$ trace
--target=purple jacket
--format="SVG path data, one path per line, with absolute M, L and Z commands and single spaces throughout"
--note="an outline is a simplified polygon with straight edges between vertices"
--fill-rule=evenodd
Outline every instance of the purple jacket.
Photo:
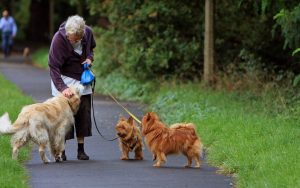
M 57 90 L 61 92 L 68 87 L 62 80 L 61 75 L 64 75 L 75 79 L 80 81 L 82 72 L 83 72 L 83 67 L 81 63 L 87 58 L 93 60 L 93 50 L 96 45 L 91 28 L 87 26 L 85 28 L 85 33 L 81 43 L 82 45 L 82 55 L 77 54 L 74 50 L 71 44 L 68 40 L 66 35 L 65 26 L 65 22 L 64 22 L 54 36 L 51 43 L 49 54 L 48 64 L 50 69 L 50 75 L 53 82 Z

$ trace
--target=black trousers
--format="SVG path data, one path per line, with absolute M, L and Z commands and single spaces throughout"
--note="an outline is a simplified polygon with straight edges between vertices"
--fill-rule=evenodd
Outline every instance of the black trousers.
M 74 139 L 74 131 L 75 133 L 76 131 L 76 137 L 85 137 L 92 136 L 92 132 L 91 127 L 92 127 L 91 116 L 91 95 L 84 95 L 82 96 L 81 97 L 81 101 L 79 109 L 76 115 L 74 116 L 75 120 L 75 124 L 72 128 L 66 135 L 65 140 Z M 75 128 L 75 132 L 74 130 L 74 126 Z

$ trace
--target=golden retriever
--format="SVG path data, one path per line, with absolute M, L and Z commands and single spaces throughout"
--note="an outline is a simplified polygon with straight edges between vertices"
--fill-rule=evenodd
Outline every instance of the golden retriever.
M 44 163 L 50 162 L 45 153 L 45 149 L 49 147 L 53 156 L 57 162 L 61 161 L 61 154 L 64 149 L 65 135 L 70 129 L 74 123 L 74 116 L 78 111 L 80 103 L 80 88 L 70 87 L 74 94 L 71 98 L 65 97 L 61 94 L 55 97 L 49 99 L 42 103 L 38 103 L 24 106 L 18 116 L 17 120 L 12 125 L 7 112 L 0 119 L 0 134 L 12 134 L 11 143 L 13 149 L 12 158 L 16 160 L 18 156 L 19 149 L 23 146 L 30 140 L 39 145 L 39 153 L 41 158 Z

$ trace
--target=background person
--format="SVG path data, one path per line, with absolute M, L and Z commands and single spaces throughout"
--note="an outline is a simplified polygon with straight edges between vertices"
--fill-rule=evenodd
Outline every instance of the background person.
M 49 64 L 51 80 L 52 95 L 55 96 L 61 92 L 64 96 L 69 97 L 73 95 L 73 93 L 68 87 L 68 85 L 75 85 L 80 84 L 81 75 L 83 71 L 83 67 L 82 63 L 85 62 L 92 65 L 93 59 L 93 50 L 96 45 L 91 28 L 85 25 L 85 21 L 81 16 L 76 15 L 68 18 L 66 22 L 62 23 L 59 29 L 55 34 L 52 40 L 49 55 Z M 89 156 L 84 152 L 84 137 L 91 136 L 91 98 L 92 90 L 90 85 L 87 85 L 83 91 L 79 110 L 75 118 L 75 127 L 78 145 L 78 153 L 77 158 L 80 160 L 89 160 Z M 66 137 L 66 139 L 74 139 L 74 129 Z M 66 160 L 65 152 L 63 152 L 62 160 Z
M 1 18 L 0 23 L 0 28 L 2 31 L 2 47 L 4 55 L 4 57 L 5 57 L 9 56 L 12 48 L 13 43 L 13 39 L 16 35 L 17 31 L 17 26 L 13 17 L 11 16 L 9 16 L 9 14 L 8 10 L 4 10 L 2 14 L 3 17 Z

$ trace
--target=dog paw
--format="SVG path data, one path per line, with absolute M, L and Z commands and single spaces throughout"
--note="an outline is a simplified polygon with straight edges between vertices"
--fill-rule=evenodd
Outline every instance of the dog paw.
M 183 167 L 187 168 L 191 168 L 191 166 L 190 165 L 186 165 Z
M 159 164 L 154 164 L 153 167 L 157 167 L 158 168 L 162 166 Z
M 62 161 L 63 160 L 59 157 L 56 157 L 55 159 L 55 163 L 56 161 L 57 163 Z
M 143 160 L 143 157 L 135 157 L 135 160 Z
M 195 168 L 200 168 L 200 165 L 195 165 L 194 169 Z
M 128 160 L 128 157 L 122 157 L 119 159 L 124 160 Z
M 48 159 L 44 160 L 43 159 L 44 164 L 49 164 L 50 162 L 50 160 Z
M 154 162 L 156 160 L 156 156 L 157 155 L 153 154 L 152 159 Z

